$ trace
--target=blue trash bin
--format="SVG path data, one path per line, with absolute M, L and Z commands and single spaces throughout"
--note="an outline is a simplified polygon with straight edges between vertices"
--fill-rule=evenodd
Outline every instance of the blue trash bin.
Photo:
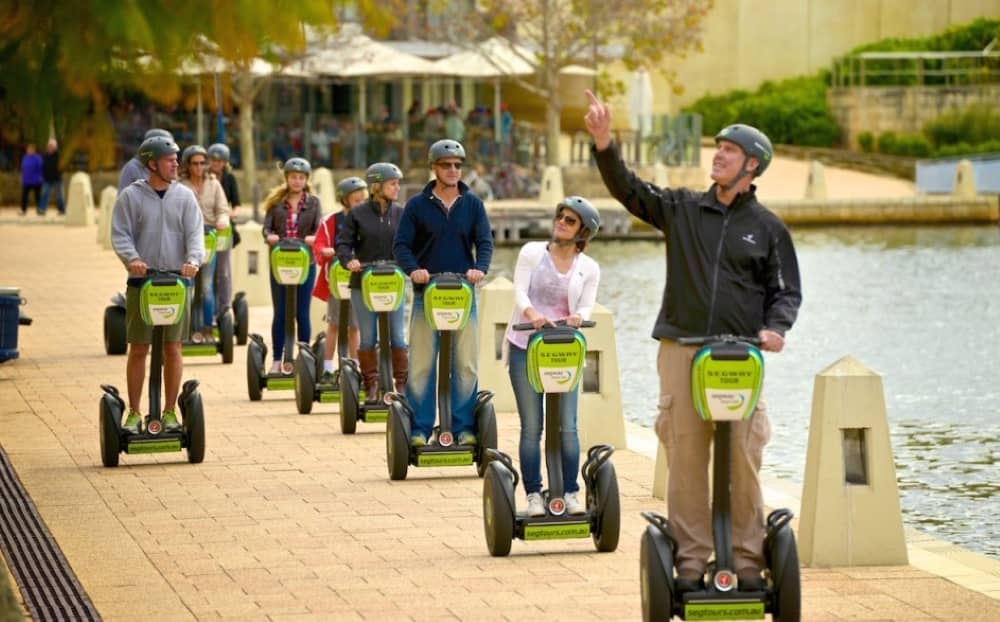
M 19 288 L 5 287 L 0 287 L 0 363 L 18 358 L 19 354 L 17 348 L 20 307 L 23 301 L 19 294 Z

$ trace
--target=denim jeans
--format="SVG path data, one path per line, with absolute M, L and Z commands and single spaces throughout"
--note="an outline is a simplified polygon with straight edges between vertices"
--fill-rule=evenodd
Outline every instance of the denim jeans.
M 216 256 L 214 261 L 215 265 L 214 283 L 215 287 L 215 308 L 219 314 L 231 308 L 232 289 L 231 254 L 230 250 L 224 251 L 217 251 Z
M 369 310 L 364 303 L 362 289 L 351 289 L 351 308 L 356 317 L 360 334 L 360 341 L 359 350 L 372 350 L 376 348 L 378 337 L 377 328 L 378 314 Z M 389 314 L 390 342 L 392 348 L 401 349 L 406 348 L 404 331 L 405 301 L 399 308 Z
M 214 276 L 217 259 L 217 253 L 209 264 L 202 266 L 199 271 L 200 289 L 202 312 L 202 325 L 206 330 L 214 324 L 215 308 L 214 281 Z
M 526 359 L 526 350 L 509 343 L 509 372 L 521 424 L 519 448 L 519 458 L 526 493 L 540 492 L 542 488 L 540 443 L 544 424 L 543 412 L 545 395 L 535 392 L 528 379 Z M 562 464 L 562 476 L 565 493 L 571 493 L 579 491 L 577 480 L 580 452 L 577 424 L 578 388 L 572 392 L 563 394 L 560 413 Z
M 59 214 L 65 214 L 65 204 L 62 189 L 62 181 L 56 181 L 54 182 L 44 182 L 42 186 L 41 195 L 38 209 L 39 213 L 45 214 L 50 190 L 54 189 L 56 194 L 56 201 Z
M 439 333 L 428 324 L 424 316 L 423 296 L 421 292 L 415 292 L 411 315 L 409 368 L 406 397 L 415 414 L 411 433 L 429 436 L 435 423 L 437 386 L 437 362 L 440 344 Z M 452 413 L 452 431 L 456 436 L 463 432 L 475 432 L 473 415 L 478 389 L 478 354 L 476 305 L 474 300 L 467 325 L 462 330 L 452 332 L 451 386 L 450 390 Z
M 285 308 L 286 286 L 280 285 L 274 278 L 273 274 L 269 273 L 272 304 L 274 311 L 271 328 L 273 348 L 272 358 L 276 361 L 282 359 L 282 355 L 285 344 Z M 310 316 L 310 307 L 311 295 L 315 273 L 315 264 L 310 264 L 309 272 L 306 281 L 296 288 L 296 296 L 297 306 L 296 310 L 297 340 L 308 343 L 311 335 Z

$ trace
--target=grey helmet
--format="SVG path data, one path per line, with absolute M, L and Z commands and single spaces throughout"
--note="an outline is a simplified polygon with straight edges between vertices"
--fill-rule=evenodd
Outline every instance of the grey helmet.
M 180 150 L 171 137 L 157 135 L 144 140 L 140 146 L 138 153 L 138 157 L 143 166 L 147 166 L 150 161 L 173 154 L 177 154 Z
M 306 159 L 299 157 L 292 157 L 285 162 L 282 169 L 285 175 L 286 175 L 292 172 L 297 172 L 305 174 L 308 178 L 311 174 L 311 165 Z
M 168 138 L 173 140 L 173 136 L 169 131 L 159 128 L 153 128 L 146 131 L 143 138 L 143 141 L 153 137 L 160 136 Z
M 464 161 L 466 158 L 466 154 L 464 148 L 459 142 L 449 139 L 443 139 L 432 144 L 429 149 L 429 164 L 433 164 L 439 160 L 448 157 L 453 157 L 458 158 Z
M 601 217 L 599 211 L 585 198 L 578 196 L 570 196 L 565 198 L 557 204 L 555 215 L 558 216 L 563 209 L 569 209 L 575 213 L 581 218 L 582 228 L 589 232 L 589 236 L 580 239 L 594 240 L 601 226 Z
M 370 165 L 366 172 L 366 181 L 371 184 L 378 183 L 383 183 L 390 180 L 403 178 L 402 171 L 395 164 L 387 162 L 380 162 Z
M 715 137 L 716 144 L 723 140 L 735 143 L 742 148 L 747 158 L 756 157 L 759 163 L 753 177 L 758 177 L 763 174 L 773 159 L 774 153 L 772 143 L 766 135 L 755 127 L 743 124 L 732 124 L 722 129 Z
M 367 183 L 359 177 L 353 176 L 344 179 L 339 182 L 336 187 L 336 199 L 339 201 L 343 201 L 347 196 L 356 191 L 368 189 Z
M 181 162 L 186 165 L 195 154 L 199 155 L 208 156 L 208 152 L 203 146 L 196 144 L 188 146 L 184 149 L 181 155 Z
M 230 149 L 225 143 L 214 143 L 207 150 L 209 158 L 221 160 L 226 162 L 230 162 Z

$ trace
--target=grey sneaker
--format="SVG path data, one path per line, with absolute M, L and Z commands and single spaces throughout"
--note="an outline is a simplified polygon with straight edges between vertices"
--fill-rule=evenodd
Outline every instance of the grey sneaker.
M 546 510 L 540 493 L 536 492 L 527 494 L 527 515 L 533 517 L 540 517 L 546 515 Z
M 129 408 L 125 421 L 122 425 L 122 429 L 132 434 L 139 434 L 139 426 L 142 418 L 140 413 L 134 409 Z
M 416 447 L 423 447 L 427 445 L 427 437 L 420 433 L 416 433 L 411 436 L 411 446 Z
M 570 515 L 581 515 L 586 513 L 586 508 L 580 501 L 576 492 L 566 493 L 564 499 L 566 506 L 566 512 Z
M 476 445 L 477 441 L 475 434 L 471 432 L 466 431 L 458 434 L 457 441 L 457 445 L 465 445 L 467 446 Z
M 176 432 L 181 431 L 182 426 L 178 419 L 174 409 L 168 409 L 163 412 L 161 419 L 165 431 L 170 432 Z

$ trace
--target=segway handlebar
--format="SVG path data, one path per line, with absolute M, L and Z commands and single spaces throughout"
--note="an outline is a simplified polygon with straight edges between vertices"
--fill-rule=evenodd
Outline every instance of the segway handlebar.
M 739 336 L 730 334 L 721 334 L 698 337 L 682 337 L 677 339 L 677 343 L 681 345 L 698 346 L 710 343 L 743 343 L 756 346 L 760 345 L 761 341 L 758 337 Z
M 540 331 L 549 330 L 561 327 L 569 326 L 564 318 L 553 323 L 548 323 L 539 328 Z M 524 323 L 517 323 L 512 326 L 512 330 L 520 331 L 535 330 L 534 325 L 528 321 Z M 580 323 L 579 328 L 590 328 L 596 325 L 596 321 L 586 320 Z

